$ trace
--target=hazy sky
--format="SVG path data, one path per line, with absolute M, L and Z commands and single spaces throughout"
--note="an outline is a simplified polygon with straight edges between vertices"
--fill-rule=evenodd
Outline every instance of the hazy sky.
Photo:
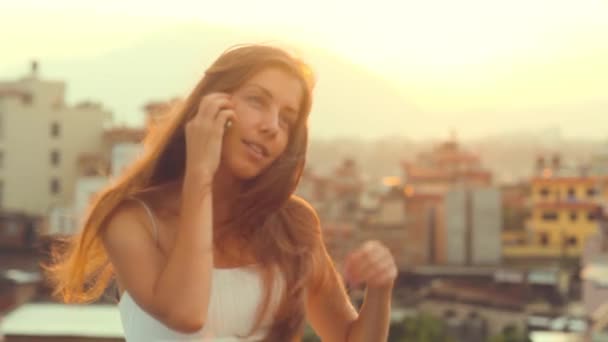
M 0 71 L 5 77 L 30 58 L 65 59 L 96 55 L 134 42 L 143 34 L 179 22 L 197 22 L 259 31 L 278 39 L 315 45 L 332 51 L 380 75 L 397 86 L 410 101 L 427 111 L 477 114 L 496 111 L 523 110 L 547 116 L 547 122 L 558 125 L 562 124 L 551 119 L 552 110 L 564 108 L 591 121 L 588 135 L 607 136 L 596 127 L 608 124 L 608 0 L 447 0 L 345 1 L 309 0 L 298 2 L 281 0 L 271 1 L 127 1 L 117 0 L 95 1 L 32 1 L 3 1 L 0 5 L 2 50 L 0 58 Z M 579 129 L 576 134 L 583 135 L 588 131 Z

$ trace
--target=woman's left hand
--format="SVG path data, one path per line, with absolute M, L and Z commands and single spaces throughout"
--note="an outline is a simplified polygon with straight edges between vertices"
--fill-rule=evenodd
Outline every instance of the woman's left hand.
M 368 288 L 381 288 L 392 289 L 395 280 L 398 274 L 398 272 L 394 258 L 390 251 L 385 245 L 378 241 L 374 240 L 364 242 L 362 246 L 349 254 L 346 258 L 344 264 L 344 275 L 346 282 L 352 286 L 356 286 L 360 284 L 366 284 Z

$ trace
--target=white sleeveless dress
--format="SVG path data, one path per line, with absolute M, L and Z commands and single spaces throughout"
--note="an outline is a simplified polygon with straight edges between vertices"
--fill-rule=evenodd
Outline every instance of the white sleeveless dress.
M 207 317 L 204 327 L 200 331 L 190 334 L 185 334 L 172 330 L 142 309 L 133 299 L 127 291 L 123 292 L 118 305 L 126 342 L 194 341 L 215 342 L 241 342 L 258 341 L 264 337 L 272 321 L 272 313 L 278 306 L 283 289 L 280 277 L 275 277 L 275 283 L 271 295 L 270 309 L 262 322 L 262 327 L 252 335 L 248 336 L 256 321 L 256 314 L 263 297 L 263 287 L 261 273 L 253 266 L 247 266 L 236 268 L 214 268 L 212 274 L 211 294 Z M 158 229 L 151 210 L 143 201 L 136 199 L 145 209 L 152 220 L 155 236 L 158 237 Z

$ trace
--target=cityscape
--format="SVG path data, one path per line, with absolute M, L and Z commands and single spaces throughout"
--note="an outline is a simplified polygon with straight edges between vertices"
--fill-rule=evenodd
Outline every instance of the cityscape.
M 309 161 L 296 193 L 311 203 L 320 217 L 324 240 L 338 270 L 345 255 L 365 240 L 376 239 L 387 245 L 395 257 L 400 271 L 395 287 L 389 341 L 608 341 L 608 216 L 608 142 L 581 158 L 570 158 L 550 144 L 540 146 L 528 162 L 528 172 L 501 174 L 489 168 L 479 153 L 471 150 L 453 132 L 439 141 L 418 148 L 416 153 L 394 154 L 391 167 L 368 167 L 355 148 L 348 153 L 337 153 L 322 165 L 314 155 L 319 143 L 312 142 Z M 39 65 L 35 60 L 21 79 L 0 81 L 0 206 L 0 335 L 7 341 L 122 341 L 121 328 L 115 301 L 109 294 L 97 303 L 84 306 L 64 305 L 52 300 L 39 266 L 48 256 L 49 244 L 56 238 L 74 233 L 91 197 L 140 155 L 143 136 L 181 99 L 177 98 L 148 102 L 143 106 L 144 126 L 127 126 L 113 122 L 111 113 L 101 103 L 86 101 L 70 105 L 65 103 L 66 82 L 43 79 L 39 74 Z M 362 290 L 348 289 L 354 304 L 361 304 Z M 315 341 L 314 334 L 308 329 L 304 340 Z

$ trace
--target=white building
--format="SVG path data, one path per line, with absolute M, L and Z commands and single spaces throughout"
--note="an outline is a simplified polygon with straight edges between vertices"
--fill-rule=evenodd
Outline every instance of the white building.
M 0 83 L 0 209 L 23 211 L 30 214 L 45 215 L 54 207 L 65 207 L 71 200 L 74 193 L 78 174 L 77 161 L 82 153 L 101 154 L 103 149 L 102 141 L 105 124 L 111 122 L 112 114 L 97 103 L 85 102 L 74 105 L 65 104 L 65 82 L 44 80 L 38 76 L 37 63 L 33 62 L 31 68 L 31 73 L 21 79 Z
M 76 181 L 73 197 L 73 202 L 69 205 L 65 207 L 56 207 L 52 209 L 49 215 L 49 220 L 48 229 L 46 233 L 50 235 L 60 235 L 71 234 L 75 232 L 81 224 L 93 196 L 105 187 L 108 183 L 108 177 L 104 176 L 90 175 L 81 175 Z M 138 157 L 143 150 L 141 144 L 128 142 L 121 142 L 112 145 L 110 166 L 112 171 L 111 177 L 119 174 Z
M 143 148 L 141 144 L 129 142 L 122 142 L 114 144 L 112 147 L 111 166 L 111 174 L 115 176 L 123 172 L 127 166 L 129 166 L 134 160 L 140 156 L 143 151 Z

